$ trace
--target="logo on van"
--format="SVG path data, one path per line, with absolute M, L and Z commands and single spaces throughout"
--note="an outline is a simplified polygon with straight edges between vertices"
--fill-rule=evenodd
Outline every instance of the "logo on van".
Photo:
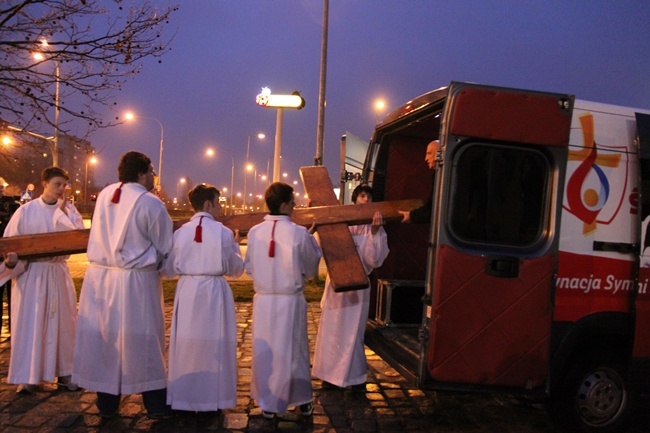
M 583 234 L 587 235 L 595 231 L 598 224 L 610 224 L 618 213 L 622 204 L 627 182 L 627 172 L 623 182 L 613 185 L 608 174 L 621 166 L 622 153 L 599 153 L 599 149 L 606 149 L 606 147 L 595 142 L 594 125 L 593 115 L 588 114 L 580 117 L 584 147 L 577 151 L 570 151 L 568 156 L 569 164 L 574 161 L 578 163 L 577 167 L 568 169 L 568 173 L 571 173 L 567 183 L 566 193 L 567 203 L 564 208 L 583 222 Z M 628 164 L 623 164 L 626 171 Z

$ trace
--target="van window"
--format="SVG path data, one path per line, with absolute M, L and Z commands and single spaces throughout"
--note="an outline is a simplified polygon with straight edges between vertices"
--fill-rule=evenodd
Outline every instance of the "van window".
M 468 144 L 456 155 L 452 181 L 452 197 L 450 211 L 449 226 L 453 235 L 462 242 L 522 247 L 533 246 L 543 236 L 546 222 L 545 213 L 548 201 L 547 187 L 550 168 L 546 159 L 539 151 L 512 147 L 481 144 Z

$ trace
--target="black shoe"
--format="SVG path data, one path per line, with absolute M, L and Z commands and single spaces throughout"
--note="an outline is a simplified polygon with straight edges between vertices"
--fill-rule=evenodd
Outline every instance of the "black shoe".
M 102 419 L 107 420 L 113 418 L 117 415 L 117 412 L 110 413 L 106 413 L 100 412 L 100 415 Z
M 266 419 L 273 419 L 276 417 L 276 413 L 274 412 L 268 412 L 263 410 L 262 412 L 262 416 Z
M 323 380 L 321 388 L 324 389 L 340 389 L 340 387 L 329 382 Z
M 147 416 L 148 418 L 156 420 L 165 420 L 173 418 L 175 416 L 175 412 L 171 409 L 164 410 L 166 411 L 155 413 L 148 413 Z
M 307 417 L 307 416 L 311 416 L 313 413 L 313 402 L 310 402 L 299 406 L 301 415 Z

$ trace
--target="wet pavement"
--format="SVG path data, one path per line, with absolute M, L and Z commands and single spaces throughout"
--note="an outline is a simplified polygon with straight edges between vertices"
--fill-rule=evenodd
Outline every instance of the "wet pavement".
M 366 432 L 390 433 L 397 432 L 457 432 L 544 433 L 556 431 L 543 405 L 506 395 L 451 394 L 417 389 L 373 352 L 367 349 L 369 368 L 366 392 L 323 389 L 320 381 L 313 378 L 315 408 L 313 417 L 302 417 L 295 411 L 283 414 L 275 421 L 264 419 L 260 410 L 250 396 L 251 366 L 251 335 L 252 303 L 236 303 L 238 338 L 238 395 L 236 407 L 219 414 L 178 413 L 169 420 L 153 420 L 146 418 L 140 395 L 124 396 L 117 417 L 107 420 L 101 418 L 95 405 L 95 393 L 82 390 L 75 391 L 59 390 L 54 383 L 42 383 L 35 394 L 16 394 L 16 386 L 6 382 L 11 346 L 4 316 L 0 346 L 0 432 L 140 432 L 144 431 L 171 432 L 222 431 L 227 432 L 265 432 L 270 431 L 339 433 Z M 650 431 L 650 399 L 643 399 L 639 408 L 631 432 L 638 433 Z M 320 316 L 319 303 L 310 303 L 308 313 L 308 330 L 312 354 Z M 78 255 L 71 259 L 72 276 L 82 276 L 86 256 Z M 165 305 L 167 330 L 170 324 L 172 304 Z

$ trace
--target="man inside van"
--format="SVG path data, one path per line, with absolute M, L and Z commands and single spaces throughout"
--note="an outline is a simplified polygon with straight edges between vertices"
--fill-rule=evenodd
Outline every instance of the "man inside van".
M 422 224 L 429 223 L 431 219 L 431 213 L 433 202 L 433 194 L 430 192 L 427 202 L 422 206 L 409 212 L 410 211 L 398 211 L 402 216 L 402 223 L 411 223 Z M 427 146 L 425 157 L 425 161 L 427 162 L 429 169 L 435 170 L 436 155 L 440 146 L 440 142 L 437 139 L 430 142 Z

